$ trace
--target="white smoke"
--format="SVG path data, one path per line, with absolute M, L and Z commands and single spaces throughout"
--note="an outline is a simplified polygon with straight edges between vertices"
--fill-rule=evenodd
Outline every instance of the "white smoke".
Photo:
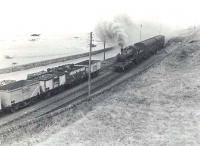
M 102 41 L 113 43 L 113 45 L 119 45 L 123 47 L 149 38 L 161 34 L 166 36 L 167 37 L 171 37 L 173 30 L 167 26 L 163 24 L 159 23 L 144 21 L 134 21 L 134 24 L 131 18 L 126 15 L 119 15 L 121 16 L 113 17 L 115 18 L 111 21 L 104 21 L 97 24 L 95 31 L 97 35 L 98 38 Z M 140 35 L 141 35 L 141 39 L 140 40 Z M 142 28 L 141 26 L 142 24 Z

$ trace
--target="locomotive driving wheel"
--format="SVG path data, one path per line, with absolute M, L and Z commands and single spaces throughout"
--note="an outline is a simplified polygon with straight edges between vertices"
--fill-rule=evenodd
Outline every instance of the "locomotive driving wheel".
M 16 112 L 19 108 L 18 105 L 14 105 L 16 106 L 12 106 L 10 109 L 11 114 L 12 113 Z

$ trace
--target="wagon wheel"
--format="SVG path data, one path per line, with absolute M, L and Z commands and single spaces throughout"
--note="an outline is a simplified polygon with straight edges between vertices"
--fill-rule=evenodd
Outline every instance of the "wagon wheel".
M 25 101 L 23 105 L 23 107 L 24 107 L 32 103 L 32 99 Z
M 18 106 L 14 106 L 10 108 L 10 112 L 13 113 L 18 110 Z
M 11 113 L 14 113 L 15 111 L 14 107 L 11 107 L 10 110 Z

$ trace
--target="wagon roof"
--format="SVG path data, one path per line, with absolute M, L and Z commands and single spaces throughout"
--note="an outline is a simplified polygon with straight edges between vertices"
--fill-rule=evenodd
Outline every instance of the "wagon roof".
M 45 74 L 39 77 L 39 81 L 45 81 L 53 79 L 53 78 L 57 76 L 55 74 L 47 73 L 49 74 Z
M 61 66 L 50 68 L 47 69 L 47 70 L 60 72 L 64 72 L 66 70 L 70 70 L 71 67 L 75 65 L 73 64 L 66 64 Z
M 27 75 L 28 78 L 33 78 L 39 76 L 40 76 L 47 73 L 46 71 L 42 71 L 33 73 Z
M 29 75 L 41 75 L 47 73 L 47 72 L 43 70 L 43 71 L 36 72 L 28 74 Z
M 0 87 L 0 90 L 10 90 L 8 91 L 12 90 L 22 87 L 29 85 L 37 81 L 29 80 L 19 80 L 21 81 L 17 81 L 6 85 Z
M 153 37 L 140 42 L 134 44 L 137 46 L 137 45 L 140 46 L 138 45 L 142 45 L 146 46 L 151 44 L 155 42 L 155 40 L 156 42 L 158 38 L 159 39 L 164 36 L 161 35 L 160 35 Z
M 76 66 L 73 64 L 65 64 L 67 65 L 60 66 L 53 68 L 49 68 L 49 72 L 48 70 L 49 73 L 53 73 L 57 75 L 62 75 L 66 72 L 69 72 L 82 68 L 82 66 Z
M 64 71 L 53 70 L 49 70 L 46 74 L 43 75 L 43 77 L 49 76 L 53 76 L 53 75 L 48 75 L 50 74 L 54 74 L 55 77 L 56 76 L 60 76 L 64 75 Z
M 73 66 L 70 71 L 73 71 L 79 69 L 84 67 L 82 66 Z
M 89 60 L 85 60 L 85 61 L 80 62 L 74 65 L 89 65 Z M 91 60 L 91 64 L 93 64 L 101 61 L 99 60 Z
M 55 74 L 57 76 L 61 76 L 65 74 L 64 72 L 60 72 L 56 71 L 52 73 Z

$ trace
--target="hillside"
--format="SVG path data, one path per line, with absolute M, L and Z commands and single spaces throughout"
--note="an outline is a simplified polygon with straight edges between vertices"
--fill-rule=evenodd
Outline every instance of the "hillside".
M 148 145 L 199 145 L 200 143 L 200 122 L 200 76 L 200 43 L 198 40 L 198 32 L 188 35 L 172 38 L 166 49 L 171 54 L 162 61 L 156 64 L 145 72 L 101 94 L 91 101 L 81 104 L 71 111 L 62 113 L 54 117 L 45 119 L 39 123 L 35 124 L 31 124 L 27 127 L 21 127 L 21 130 L 17 130 L 11 134 L 6 135 L 1 145 L 25 146 L 29 145 L 48 146 L 63 146 L 67 145 L 74 146 L 99 146 L 101 145 L 106 146 L 115 145 L 119 146 L 126 145 L 133 146 L 137 145 L 141 146 Z
M 200 70 L 200 41 L 189 42 L 187 37 L 184 42 L 173 44 L 176 47 L 168 46 L 167 51 L 171 52 L 174 48 L 178 48 L 171 55 L 141 75 L 124 83 L 108 92 L 101 95 L 107 98 L 104 101 L 100 103 L 90 112 L 81 119 L 67 127 L 66 127 L 43 142 L 38 145 L 42 146 L 71 145 L 92 145 L 120 145 L 172 145 L 200 145 L 200 127 L 200 76 L 199 78 Z M 191 36 L 190 41 L 195 38 Z

